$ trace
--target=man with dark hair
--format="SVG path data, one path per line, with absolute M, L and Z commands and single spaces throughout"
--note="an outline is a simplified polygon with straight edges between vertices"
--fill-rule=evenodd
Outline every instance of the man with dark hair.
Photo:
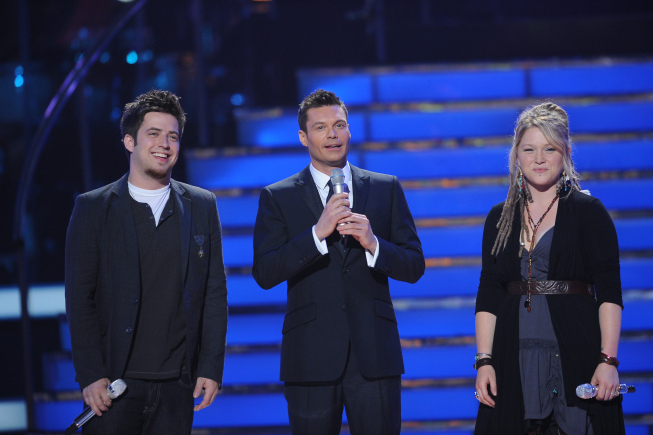
M 91 434 L 190 434 L 194 412 L 210 405 L 221 387 L 224 362 L 227 319 L 227 292 L 222 250 L 221 228 L 214 194 L 171 179 L 171 172 L 177 160 L 185 117 L 176 95 L 166 91 L 152 90 L 126 105 L 121 122 L 124 146 L 129 154 L 129 172 L 116 182 L 77 197 L 67 233 L 65 286 L 66 304 L 76 379 L 83 391 L 84 401 L 100 418 L 91 419 L 83 428 Z M 121 377 L 127 383 L 127 391 L 112 403 L 106 391 L 109 383 Z M 203 392 L 202 401 L 193 406 Z
M 328 435 L 340 433 L 343 405 L 352 434 L 398 434 L 400 430 L 400 377 L 404 370 L 396 319 L 388 286 L 388 278 L 414 283 L 424 274 L 425 264 L 420 242 L 402 189 L 396 177 L 363 170 L 349 164 L 347 158 L 350 136 L 346 107 L 334 93 L 318 89 L 301 102 L 298 117 L 300 142 L 308 149 L 311 163 L 299 173 L 264 188 L 261 193 L 254 237 L 254 278 L 262 288 L 269 289 L 287 280 L 287 307 L 282 331 L 281 372 L 292 434 Z M 329 175 L 334 168 L 341 168 L 351 192 L 334 194 Z

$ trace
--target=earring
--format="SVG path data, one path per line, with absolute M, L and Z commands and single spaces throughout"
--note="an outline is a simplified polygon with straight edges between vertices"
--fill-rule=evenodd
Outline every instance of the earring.
M 521 169 L 518 165 L 517 168 L 516 166 L 518 173 L 517 181 L 517 185 L 519 193 L 522 194 L 522 193 L 523 174 Z
M 571 182 L 570 178 L 566 173 L 563 169 L 563 171 L 557 183 L 556 190 L 557 195 L 566 194 L 569 190 L 571 187 Z

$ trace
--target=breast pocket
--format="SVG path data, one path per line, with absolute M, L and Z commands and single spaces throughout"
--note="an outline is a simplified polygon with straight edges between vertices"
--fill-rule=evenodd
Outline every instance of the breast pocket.
M 310 303 L 310 304 L 303 306 L 292 311 L 285 316 L 282 332 L 284 334 L 294 328 L 303 324 L 310 322 L 316 318 L 316 310 L 315 303 Z

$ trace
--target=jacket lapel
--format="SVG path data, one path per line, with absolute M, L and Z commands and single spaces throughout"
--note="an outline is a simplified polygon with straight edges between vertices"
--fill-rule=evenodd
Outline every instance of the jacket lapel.
M 175 208 L 179 211 L 179 216 L 181 243 L 182 278 L 182 283 L 185 284 L 188 266 L 192 220 L 192 203 L 190 198 L 184 196 L 185 190 L 179 183 L 172 179 L 171 180 L 171 187 L 175 204 Z
M 369 192 L 369 177 L 361 173 L 361 171 L 356 167 L 350 164 L 351 174 L 351 187 L 353 194 L 353 199 L 354 203 L 352 209 L 353 213 L 364 214 L 367 199 Z M 344 258 L 345 263 L 350 256 L 350 253 L 357 244 L 356 240 L 352 237 L 348 237 Z
M 128 188 L 128 174 L 126 174 L 115 184 L 112 190 L 113 198 L 110 206 L 115 210 L 114 214 L 121 227 L 123 240 L 125 245 L 125 254 L 126 258 L 120 259 L 125 268 L 126 268 L 122 274 L 122 281 L 126 289 L 132 294 L 140 292 L 140 260 L 137 236 L 130 196 Z
M 324 208 L 316 186 L 310 171 L 310 164 L 299 173 L 295 185 L 304 201 L 315 216 L 315 223 L 320 218 Z M 331 245 L 332 248 L 344 259 L 344 255 L 342 248 L 334 235 L 327 237 L 327 246 Z

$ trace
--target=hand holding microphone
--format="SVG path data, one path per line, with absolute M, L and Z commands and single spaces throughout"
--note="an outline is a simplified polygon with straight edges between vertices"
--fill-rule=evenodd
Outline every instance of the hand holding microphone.
M 331 179 L 334 194 L 327 202 L 323 211 L 315 227 L 315 232 L 318 239 L 322 240 L 332 234 L 340 220 L 352 215 L 349 206 L 349 201 L 344 193 L 349 193 L 344 182 L 344 175 L 341 169 L 337 168 L 332 171 L 340 171 L 342 178 L 336 177 L 335 185 L 333 175 Z
M 66 430 L 64 434 L 68 435 L 72 434 L 76 431 L 84 424 L 94 416 L 96 415 L 94 410 L 90 406 L 86 406 L 83 411 Z M 119 378 L 106 387 L 106 392 L 110 399 L 115 399 L 119 396 L 125 391 L 127 387 L 126 383 Z

